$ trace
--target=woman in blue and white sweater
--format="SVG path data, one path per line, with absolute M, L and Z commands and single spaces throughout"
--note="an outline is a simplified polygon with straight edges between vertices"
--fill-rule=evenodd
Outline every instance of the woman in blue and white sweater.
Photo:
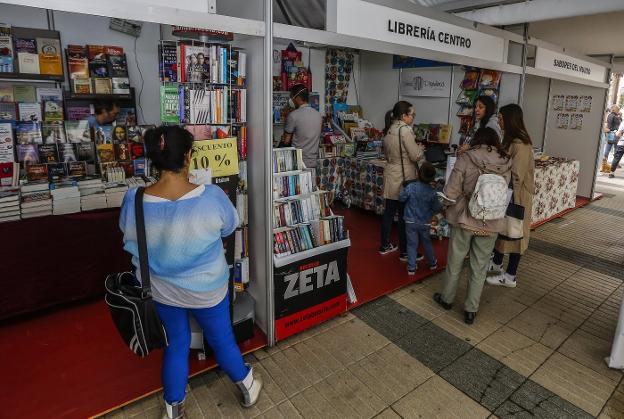
M 167 333 L 168 345 L 164 351 L 162 374 L 166 407 L 163 418 L 183 418 L 185 391 L 189 371 L 188 363 L 191 336 L 188 315 L 192 314 L 201 326 L 221 368 L 241 389 L 243 406 L 250 407 L 257 401 L 262 384 L 259 378 L 254 378 L 252 369 L 244 363 L 241 353 L 235 341 L 230 319 L 228 292 L 229 269 L 224 255 L 222 238 L 230 235 L 239 223 L 237 212 L 224 192 L 215 185 L 193 185 L 188 179 L 193 139 L 189 132 L 178 126 L 161 126 L 147 132 L 145 138 L 146 153 L 160 173 L 159 181 L 146 189 L 144 197 L 144 213 L 153 299 Z M 120 227 L 124 235 L 124 249 L 132 255 L 132 262 L 139 276 L 139 265 L 134 206 L 136 188 L 126 194 L 120 213 Z

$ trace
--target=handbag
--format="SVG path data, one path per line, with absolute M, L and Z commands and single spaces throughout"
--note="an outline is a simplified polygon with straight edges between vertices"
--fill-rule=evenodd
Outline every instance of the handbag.
M 525 208 L 518 204 L 514 203 L 513 194 L 512 192 L 512 199 L 508 205 L 504 219 L 505 221 L 505 226 L 503 231 L 498 235 L 501 239 L 509 241 L 514 241 L 522 239 L 524 234 L 524 216 Z
M 145 357 L 153 350 L 162 348 L 167 345 L 167 339 L 166 332 L 158 315 L 151 293 L 150 278 L 146 238 L 143 207 L 144 188 L 139 188 L 136 193 L 135 202 L 135 213 L 141 277 L 141 284 L 132 272 L 115 273 L 107 276 L 105 283 L 105 302 L 109 307 L 112 319 L 125 344 L 138 356 Z

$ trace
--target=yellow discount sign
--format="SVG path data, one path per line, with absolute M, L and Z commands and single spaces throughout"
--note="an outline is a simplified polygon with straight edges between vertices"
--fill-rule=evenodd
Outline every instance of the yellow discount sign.
M 239 173 L 237 142 L 236 138 L 218 139 L 194 141 L 193 146 L 193 152 L 191 164 L 191 169 L 211 169 L 211 173 L 213 177 L 220 177 L 234 175 Z

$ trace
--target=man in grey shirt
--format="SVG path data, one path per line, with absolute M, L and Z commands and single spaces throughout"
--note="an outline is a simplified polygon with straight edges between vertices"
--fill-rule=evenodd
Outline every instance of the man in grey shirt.
M 304 162 L 307 168 L 315 168 L 317 164 L 319 144 L 319 140 L 322 127 L 322 119 L 321 114 L 309 105 L 309 93 L 307 88 L 302 84 L 297 84 L 290 89 L 290 96 L 289 105 L 296 109 L 288 115 L 285 126 L 282 142 L 284 145 L 302 149 Z

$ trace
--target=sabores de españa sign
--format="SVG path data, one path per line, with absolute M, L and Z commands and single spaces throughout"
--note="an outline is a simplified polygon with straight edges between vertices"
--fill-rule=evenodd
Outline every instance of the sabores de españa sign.
M 587 61 L 570 56 L 540 47 L 538 47 L 536 53 L 535 68 L 593 81 L 601 83 L 605 82 L 606 67 Z
M 384 6 L 360 0 L 328 0 L 328 30 L 343 34 L 421 48 L 496 62 L 505 62 L 505 39 L 464 27 L 455 25 Z M 330 12 L 336 15 L 329 16 Z

